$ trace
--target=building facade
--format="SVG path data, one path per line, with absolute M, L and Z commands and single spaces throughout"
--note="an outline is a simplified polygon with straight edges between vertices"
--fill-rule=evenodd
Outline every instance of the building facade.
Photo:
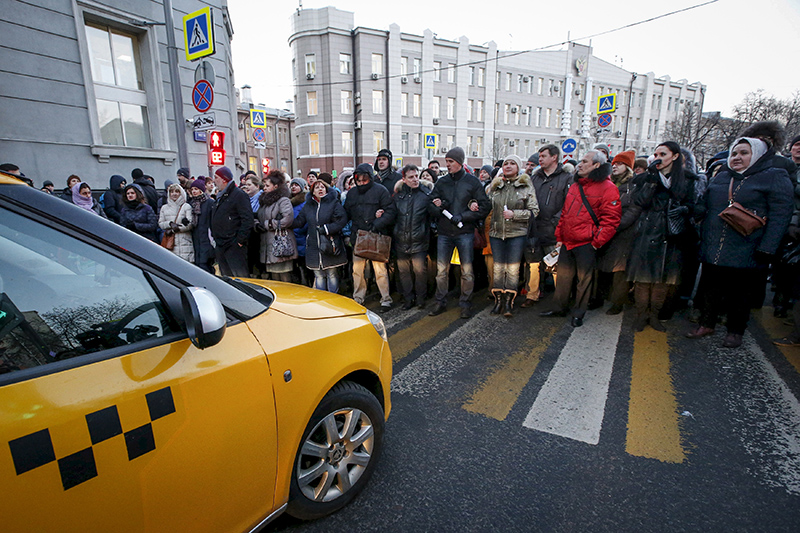
M 165 179 L 175 179 L 177 168 L 188 166 L 193 175 L 209 175 L 207 147 L 202 134 L 195 136 L 195 116 L 200 115 L 192 103 L 193 86 L 200 79 L 207 79 L 213 86 L 213 102 L 208 112 L 214 114 L 217 129 L 226 132 L 227 165 L 234 167 L 236 155 L 235 147 L 236 104 L 230 43 L 233 31 L 226 0 L 156 0 L 142 3 L 122 0 L 52 0 L 42 4 L 12 0 L 3 3 L 3 29 L 0 33 L 2 82 L 0 89 L 0 160 L 16 164 L 38 186 L 47 179 L 64 188 L 67 176 L 75 173 L 96 189 L 108 187 L 110 175 L 119 174 L 129 179 L 131 170 L 137 167 L 155 178 L 156 185 L 162 187 Z M 186 61 L 182 16 L 210 6 L 213 16 L 215 54 L 196 61 Z
M 294 113 L 288 109 L 275 109 L 253 104 L 250 86 L 245 85 L 237 92 L 238 98 L 237 112 L 238 116 L 238 147 L 237 168 L 243 172 L 247 170 L 254 170 L 263 180 L 263 160 L 268 160 L 270 170 L 277 169 L 293 177 L 295 170 L 294 149 L 292 142 L 294 131 Z M 263 129 L 264 141 L 257 141 L 254 135 L 254 129 L 250 123 L 250 110 L 256 108 L 264 111 L 266 124 Z
M 292 31 L 289 41 L 292 51 L 295 94 L 297 159 L 301 174 L 313 169 L 328 170 L 353 168 L 361 162 L 372 162 L 379 149 L 388 147 L 403 163 L 426 164 L 429 159 L 442 157 L 453 145 L 465 148 L 470 166 L 479 166 L 513 153 L 525 159 L 545 143 L 561 144 L 568 139 L 575 141 L 576 154 L 599 141 L 609 145 L 613 154 L 626 148 L 649 154 L 662 139 L 669 122 L 675 120 L 683 106 L 696 106 L 702 111 L 705 86 L 700 83 L 629 72 L 592 55 L 591 47 L 572 42 L 560 51 L 512 52 L 498 50 L 494 42 L 474 46 L 465 36 L 456 41 L 439 39 L 428 29 L 422 36 L 403 33 L 395 23 L 387 31 L 355 27 L 353 13 L 329 7 L 299 11 L 291 17 Z M 598 126 L 598 100 L 611 93 L 616 97 L 616 108 L 607 127 Z

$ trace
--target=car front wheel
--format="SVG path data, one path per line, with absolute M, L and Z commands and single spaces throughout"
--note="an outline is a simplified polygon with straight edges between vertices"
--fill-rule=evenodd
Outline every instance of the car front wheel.
M 381 453 L 384 428 L 384 412 L 378 400 L 364 386 L 346 381 L 338 384 L 328 392 L 310 419 L 298 450 L 293 471 L 287 513 L 302 519 L 315 519 L 341 509 L 361 491 L 369 479 Z

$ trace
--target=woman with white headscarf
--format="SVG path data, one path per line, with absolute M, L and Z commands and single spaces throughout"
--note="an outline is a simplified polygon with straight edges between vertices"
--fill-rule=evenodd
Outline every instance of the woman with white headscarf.
M 171 251 L 176 255 L 189 262 L 194 262 L 194 245 L 191 231 L 193 227 L 192 221 L 193 217 L 191 204 L 187 202 L 186 195 L 184 188 L 178 184 L 171 184 L 168 188 L 168 194 L 167 203 L 161 207 L 159 218 L 159 227 L 167 233 L 174 235 L 174 245 Z
M 713 334 L 718 316 L 723 312 L 727 314 L 727 334 L 721 346 L 731 348 L 739 347 L 748 321 L 752 301 L 761 279 L 760 271 L 772 261 L 791 218 L 793 207 L 793 194 L 792 185 L 786 170 L 772 166 L 774 151 L 761 139 L 742 137 L 732 143 L 726 166 L 709 183 L 704 199 L 706 215 L 702 228 L 701 254 L 703 283 L 706 289 L 703 294 L 699 326 L 685 336 L 695 339 Z M 766 223 L 748 235 L 743 235 L 719 215 L 732 203 L 736 202 L 759 217 L 765 217 Z

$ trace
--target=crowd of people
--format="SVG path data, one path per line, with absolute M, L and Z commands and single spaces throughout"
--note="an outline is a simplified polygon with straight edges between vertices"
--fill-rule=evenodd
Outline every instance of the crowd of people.
M 449 294 L 457 290 L 461 318 L 471 317 L 475 284 L 488 286 L 492 314 L 514 317 L 516 304 L 527 309 L 539 303 L 547 290 L 555 293 L 540 317 L 569 317 L 573 327 L 582 327 L 587 310 L 607 306 L 606 314 L 620 314 L 627 305 L 635 309 L 634 329 L 665 331 L 664 321 L 693 302 L 689 315 L 696 324 L 685 336 L 695 339 L 713 334 L 720 321 L 728 327 L 722 346 L 739 347 L 752 309 L 764 303 L 768 278 L 773 282 L 775 315 L 793 318 L 794 333 L 775 344 L 800 347 L 800 135 L 785 144 L 783 129 L 777 122 L 754 123 L 725 151 L 715 155 L 700 169 L 690 151 L 669 140 L 658 145 L 653 154 L 638 156 L 631 150 L 613 155 L 600 143 L 575 160 L 565 162 L 557 145 L 544 145 L 524 163 L 516 154 L 476 170 L 466 165 L 464 149 L 450 148 L 444 159 L 445 173 L 436 159 L 423 168 L 410 164 L 394 170 L 391 151 L 383 148 L 374 160 L 338 174 L 310 171 L 303 180 L 273 169 L 262 179 L 250 170 L 236 181 L 229 167 L 218 167 L 212 177 L 195 177 L 184 167 L 159 192 L 153 179 L 134 168 L 130 183 L 121 175 L 111 176 L 108 189 L 98 200 L 78 175 L 69 176 L 61 198 L 165 246 L 180 257 L 208 271 L 230 276 L 265 278 L 308 285 L 332 292 L 345 292 L 362 305 L 374 281 L 383 311 L 394 307 L 393 292 L 402 295 L 403 309 L 425 308 L 432 295 L 431 316 L 446 312 Z M 53 182 L 45 181 L 41 190 L 57 195 Z M 363 251 L 373 245 L 386 248 L 377 255 Z M 22 175 L 14 165 L 5 164 L 1 170 Z

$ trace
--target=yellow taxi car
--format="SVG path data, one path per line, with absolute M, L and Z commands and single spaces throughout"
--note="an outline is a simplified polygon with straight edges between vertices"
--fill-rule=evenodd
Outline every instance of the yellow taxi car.
M 381 454 L 385 420 L 390 410 L 391 357 L 382 320 L 350 299 L 296 285 L 216 277 L 196 268 L 154 243 L 78 207 L 22 184 L 11 176 L 0 174 L 0 461 L 2 531 L 12 532 L 255 531 L 284 510 L 299 518 L 314 518 L 339 510 L 364 488 Z

